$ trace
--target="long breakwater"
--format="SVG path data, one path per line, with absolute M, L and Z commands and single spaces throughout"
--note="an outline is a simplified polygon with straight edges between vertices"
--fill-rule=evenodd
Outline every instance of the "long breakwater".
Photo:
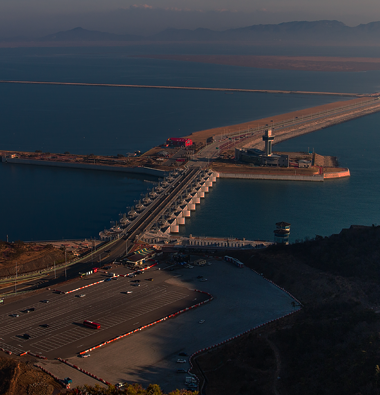
M 377 94 L 344 93 L 342 92 L 327 92 L 309 91 L 287 90 L 278 90 L 256 89 L 228 88 L 202 87 L 176 86 L 151 85 L 129 84 L 119 84 L 97 83 L 73 82 L 64 82 L 42 81 L 26 81 L 4 80 L 0 80 L 0 83 L 21 84 L 59 85 L 72 86 L 104 87 L 133 88 L 156 89 L 186 90 L 216 91 L 227 92 L 267 93 L 288 94 L 317 95 L 337 96 L 354 97 L 366 97 L 377 96 Z

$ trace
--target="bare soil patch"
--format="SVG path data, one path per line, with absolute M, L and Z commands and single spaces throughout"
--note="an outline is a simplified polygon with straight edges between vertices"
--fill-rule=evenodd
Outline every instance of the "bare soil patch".
M 12 276 L 16 274 L 16 261 L 17 263 L 17 273 L 20 274 L 43 269 L 53 266 L 54 262 L 57 264 L 64 262 L 65 258 L 64 249 L 58 249 L 51 245 L 31 243 L 26 243 L 19 241 L 13 243 L 1 242 L 0 240 L 0 277 Z M 67 252 L 67 259 L 70 259 L 73 255 Z
M 20 361 L 20 357 L 12 357 L 2 356 L 0 359 L 0 394 L 9 395 L 51 395 L 60 392 L 63 387 L 59 384 L 51 377 L 34 366 L 32 360 L 26 361 Z

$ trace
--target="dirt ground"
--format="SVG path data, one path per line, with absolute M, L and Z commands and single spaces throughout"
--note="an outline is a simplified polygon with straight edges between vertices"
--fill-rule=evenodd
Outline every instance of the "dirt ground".
M 359 58 L 304 56 L 265 56 L 243 55 L 169 55 L 141 55 L 140 57 L 183 61 L 236 66 L 256 68 L 291 70 L 324 71 L 344 72 L 380 70 L 380 58 Z
M 46 269 L 47 266 L 52 266 L 55 260 L 56 264 L 64 262 L 65 258 L 64 250 L 56 248 L 51 245 L 42 245 L 35 243 L 26 243 L 19 241 L 13 243 L 1 242 L 0 240 L 0 277 L 12 276 L 16 274 L 16 261 L 17 263 L 17 273 L 20 274 L 37 270 Z M 67 258 L 68 260 L 74 256 L 70 253 L 67 253 Z
M 0 357 L 0 394 L 7 395 L 50 395 L 59 393 L 63 387 L 47 374 L 42 371 L 38 368 L 34 366 L 34 358 L 24 357 L 23 358 L 22 362 L 20 357 L 7 356 L 3 354 Z

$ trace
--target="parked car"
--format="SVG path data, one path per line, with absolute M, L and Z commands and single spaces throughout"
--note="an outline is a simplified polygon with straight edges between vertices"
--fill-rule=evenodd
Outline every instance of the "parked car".
M 188 354 L 184 352 L 181 352 L 177 355 L 182 356 L 188 356 Z
M 49 328 L 49 325 L 47 324 L 41 324 L 40 326 L 44 328 Z
M 202 320 L 199 321 L 199 324 L 202 324 L 206 321 L 202 319 Z
M 188 362 L 184 359 L 177 359 L 177 363 L 185 363 Z
M 184 369 L 177 369 L 177 373 L 186 373 L 188 372 Z
M 43 303 L 49 303 L 49 300 L 45 300 L 47 299 L 40 301 Z
M 81 294 L 77 295 L 78 298 L 82 298 L 86 296 L 86 294 Z
M 30 339 L 31 336 L 28 334 L 26 333 L 21 336 L 25 339 Z
M 104 281 L 104 282 L 108 282 L 112 280 L 111 278 L 106 278 Z
M 133 291 L 128 291 L 125 293 L 129 294 L 133 293 Z
M 19 317 L 19 314 L 10 314 L 10 317 Z
M 85 358 L 90 357 L 90 354 L 88 353 L 84 353 L 86 354 L 81 354 L 80 357 Z
M 72 379 L 68 377 L 67 377 L 63 379 L 63 382 L 66 384 L 71 384 L 72 383 Z

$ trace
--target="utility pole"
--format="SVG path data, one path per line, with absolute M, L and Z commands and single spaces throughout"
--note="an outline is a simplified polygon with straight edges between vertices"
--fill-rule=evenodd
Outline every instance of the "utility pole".
M 18 269 L 17 264 L 17 260 L 16 263 L 16 269 L 15 284 L 15 293 L 17 293 L 17 273 Z
M 55 260 L 54 262 L 54 274 L 56 280 L 56 273 Z

